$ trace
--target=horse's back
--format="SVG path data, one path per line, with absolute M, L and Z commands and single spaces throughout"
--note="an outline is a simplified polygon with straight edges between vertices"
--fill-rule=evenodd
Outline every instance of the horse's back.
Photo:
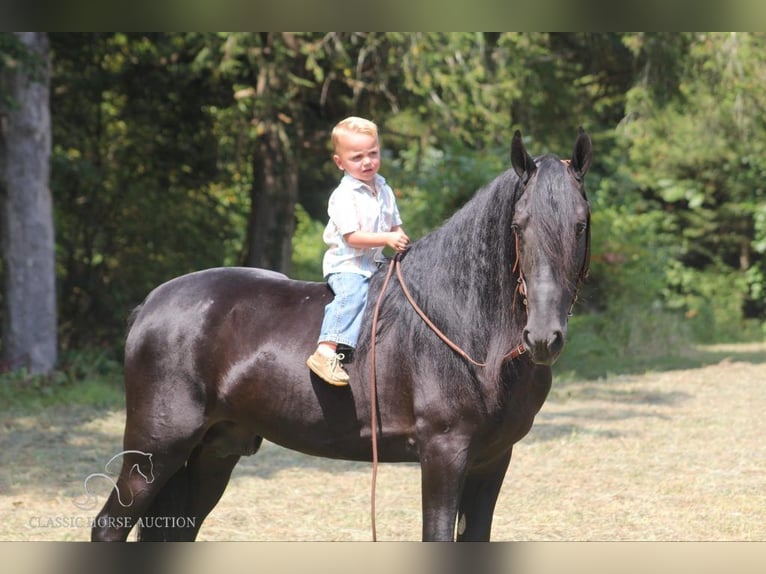
M 175 278 L 155 288 L 146 298 L 133 319 L 127 338 L 125 352 L 126 376 L 132 372 L 135 363 L 142 363 L 141 369 L 145 372 L 155 365 L 155 378 L 161 375 L 158 371 L 172 371 L 177 375 L 209 385 L 224 378 L 233 365 L 273 349 L 285 351 L 297 343 L 302 354 L 314 344 L 319 331 L 323 308 L 333 296 L 326 284 L 293 280 L 282 274 L 262 269 L 239 267 L 226 267 L 203 270 Z
M 293 280 L 281 273 L 266 269 L 243 267 L 217 267 L 191 273 L 174 278 L 160 285 L 150 292 L 131 318 L 131 330 L 138 323 L 148 320 L 152 314 L 177 313 L 181 311 L 201 312 L 201 307 L 218 307 L 223 309 L 239 304 L 255 304 L 269 297 L 284 299 L 302 297 L 326 299 L 330 295 L 327 284 Z

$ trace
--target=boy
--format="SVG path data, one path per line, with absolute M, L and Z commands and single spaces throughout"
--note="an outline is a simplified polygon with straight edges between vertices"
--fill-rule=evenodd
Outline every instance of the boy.
M 334 127 L 332 134 L 334 148 L 333 161 L 344 174 L 339 184 L 330 196 L 328 207 L 329 221 L 322 237 L 328 247 L 323 259 L 323 273 L 335 296 L 332 302 L 327 305 L 316 351 L 307 359 L 307 364 L 314 373 L 329 384 L 343 386 L 348 384 L 349 378 L 341 363 L 344 356 L 337 353 L 338 343 L 352 348 L 356 346 L 367 297 L 369 279 L 382 257 L 382 249 L 387 246 L 398 252 L 405 252 L 410 240 L 404 232 L 393 192 L 378 172 L 380 165 L 380 150 L 377 127 L 372 121 L 356 117 L 347 117 Z

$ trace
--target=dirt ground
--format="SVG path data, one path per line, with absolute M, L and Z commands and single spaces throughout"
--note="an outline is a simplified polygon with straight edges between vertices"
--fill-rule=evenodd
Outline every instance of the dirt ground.
M 750 541 L 766 539 L 766 345 L 709 348 L 706 365 L 688 369 L 611 376 L 598 380 L 556 384 L 529 435 L 517 446 L 496 510 L 492 540 Z M 123 412 L 61 406 L 30 414 L 0 413 L 0 541 L 88 540 L 90 522 L 97 511 L 84 509 L 84 478 L 94 473 L 110 474 L 103 466 L 120 450 Z M 202 527 L 199 540 L 316 541 L 370 541 L 371 465 L 306 457 L 266 442 L 258 455 L 240 461 L 225 495 Z M 380 465 L 375 515 L 379 541 L 419 540 L 421 528 L 418 469 L 416 465 Z M 99 507 L 112 486 L 103 479 L 90 481 Z

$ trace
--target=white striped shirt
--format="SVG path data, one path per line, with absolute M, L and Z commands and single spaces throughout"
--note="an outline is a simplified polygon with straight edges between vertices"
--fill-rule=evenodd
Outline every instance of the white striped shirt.
M 329 198 L 328 209 L 329 221 L 323 233 L 323 240 L 328 246 L 323 259 L 323 273 L 325 277 L 334 272 L 349 272 L 358 273 L 368 277 L 376 270 L 378 261 L 382 260 L 383 247 L 361 249 L 352 247 L 344 240 L 343 236 L 354 231 L 377 232 L 387 232 L 402 223 L 393 191 L 381 175 L 376 174 L 374 181 L 377 193 L 363 182 L 345 174 Z

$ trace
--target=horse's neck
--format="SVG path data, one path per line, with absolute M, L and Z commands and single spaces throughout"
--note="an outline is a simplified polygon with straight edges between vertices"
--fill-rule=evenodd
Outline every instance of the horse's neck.
M 488 326 L 486 320 L 492 316 L 500 317 L 509 312 L 515 283 L 512 270 L 514 254 L 510 231 L 512 206 L 498 202 L 490 192 L 485 197 L 474 199 L 474 204 L 466 206 L 424 241 L 423 249 L 415 249 L 407 257 L 415 288 L 422 298 L 438 298 L 439 304 L 431 304 L 435 312 L 445 316 L 441 320 L 474 325 L 476 329 L 507 328 L 506 321 L 499 320 Z M 480 326 L 476 319 L 482 320 Z

